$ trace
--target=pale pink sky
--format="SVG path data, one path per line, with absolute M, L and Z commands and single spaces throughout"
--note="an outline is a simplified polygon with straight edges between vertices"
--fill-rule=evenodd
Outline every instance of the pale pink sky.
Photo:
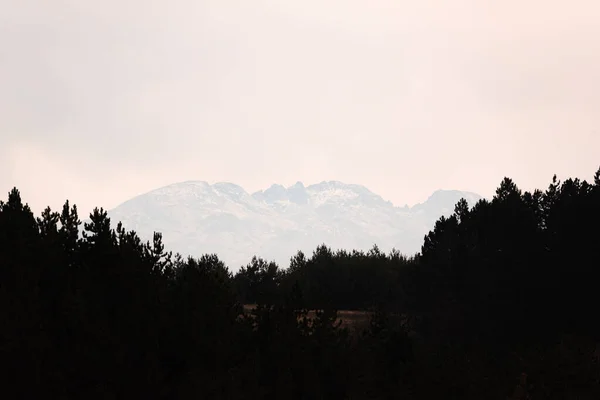
M 77 203 L 85 214 L 95 205 L 111 208 L 133 196 L 169 183 L 193 179 L 234 182 L 253 192 L 277 182 L 288 186 L 299 180 L 307 184 L 330 180 L 362 184 L 398 205 L 418 203 L 439 188 L 467 190 L 490 196 L 504 175 L 512 177 L 524 189 L 546 187 L 553 174 L 590 179 L 600 165 L 600 2 L 589 0 L 500 0 L 405 1 L 395 0 L 103 0 L 0 0 L 0 189 L 5 193 L 16 185 L 36 211 L 47 205 L 58 207 L 67 198 Z

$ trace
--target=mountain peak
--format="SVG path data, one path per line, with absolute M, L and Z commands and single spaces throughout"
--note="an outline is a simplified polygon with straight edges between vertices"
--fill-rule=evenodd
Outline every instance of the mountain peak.
M 162 232 L 166 248 L 185 255 L 198 256 L 206 252 L 215 253 L 234 270 L 245 264 L 255 255 L 276 261 L 285 267 L 290 257 L 299 250 L 309 254 L 319 244 L 325 243 L 333 248 L 369 250 L 375 242 L 384 252 L 396 248 L 408 255 L 419 251 L 424 236 L 440 216 L 450 214 L 461 197 L 467 198 L 471 206 L 481 197 L 473 193 L 448 190 L 436 190 L 424 203 L 408 208 L 396 207 L 364 186 L 331 180 L 306 186 L 300 181 L 288 188 L 278 183 L 249 195 L 241 186 L 228 182 L 218 182 L 211 185 L 204 181 L 187 181 L 166 186 L 136 197 L 108 212 L 113 222 L 122 221 L 126 229 L 135 230 L 143 240 L 151 240 L 154 231 Z
M 295 184 L 287 188 L 290 189 L 301 188 L 305 188 L 304 184 L 300 181 L 297 181 Z
M 475 200 L 475 202 L 483 197 L 475 193 L 463 191 L 456 190 L 438 189 L 432 193 L 429 197 L 427 201 L 430 201 L 438 199 L 453 199 L 458 198 L 459 201 L 461 197 L 464 198 L 468 201 L 472 201 Z
M 218 188 L 226 190 L 230 190 L 241 191 L 245 192 L 245 190 L 240 186 L 236 184 L 228 182 L 217 182 L 212 185 L 214 188 Z
M 483 197 L 475 193 L 456 190 L 452 190 L 438 189 L 429 196 L 425 202 L 417 204 L 410 208 L 413 211 L 425 211 L 432 212 L 432 210 L 441 210 L 443 214 L 445 214 L 453 212 L 455 204 L 463 197 L 468 203 L 471 208 L 480 200 L 484 198 Z

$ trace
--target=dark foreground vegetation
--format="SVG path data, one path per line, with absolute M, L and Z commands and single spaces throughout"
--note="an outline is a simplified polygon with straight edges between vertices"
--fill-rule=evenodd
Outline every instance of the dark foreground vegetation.
M 142 243 L 135 233 L 125 231 L 119 223 L 114 229 L 102 208 L 94 210 L 82 236 L 76 207 L 66 203 L 59 214 L 48 209 L 36 219 L 15 188 L 0 206 L 0 356 L 3 398 L 100 399 L 547 399 L 600 399 L 600 317 L 600 170 L 592 184 L 572 178 L 561 183 L 554 179 L 546 191 L 521 192 L 510 179 L 503 180 L 492 201 L 480 201 L 471 209 L 461 200 L 450 218 L 441 218 L 424 240 L 421 253 L 411 258 L 398 253 L 333 251 L 322 245 L 309 256 L 297 253 L 286 270 L 256 257 L 234 276 L 215 255 L 184 259 L 166 252 L 157 233 L 152 243 Z M 336 320 L 336 310 L 362 310 L 369 319 L 357 329 Z M 244 313 L 243 304 L 258 304 Z

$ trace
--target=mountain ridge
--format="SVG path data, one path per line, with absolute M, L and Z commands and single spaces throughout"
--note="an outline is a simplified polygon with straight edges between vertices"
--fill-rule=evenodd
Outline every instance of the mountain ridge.
M 150 239 L 154 231 L 163 232 L 163 240 L 167 249 L 186 255 L 198 256 L 205 253 L 216 253 L 233 271 L 249 262 L 253 254 L 277 262 L 284 267 L 298 250 L 310 253 L 320 244 L 324 243 L 335 249 L 339 248 L 368 250 L 376 243 L 383 252 L 395 248 L 408 255 L 418 252 L 423 238 L 439 217 L 451 213 L 457 201 L 464 197 L 472 207 L 482 196 L 475 193 L 452 190 L 437 190 L 424 202 L 410 206 L 398 207 L 362 185 L 350 184 L 333 180 L 306 185 L 300 181 L 287 187 L 275 183 L 267 188 L 249 194 L 242 186 L 229 182 L 217 182 L 213 184 L 199 180 L 188 180 L 160 187 L 133 197 L 107 212 L 114 222 L 121 221 L 126 229 L 136 231 L 144 241 Z
M 242 186 L 226 181 L 218 181 L 212 184 L 208 183 L 208 181 L 200 180 L 185 180 L 162 186 L 161 187 L 144 192 L 133 197 L 114 207 L 113 209 L 117 208 L 128 202 L 160 190 L 176 186 L 188 184 L 202 184 L 209 187 L 220 186 L 228 186 L 228 185 L 242 189 L 247 194 L 252 196 L 259 195 L 274 188 L 282 188 L 286 190 L 294 189 L 299 186 L 303 188 L 310 188 L 326 184 L 339 184 L 348 187 L 356 187 L 364 189 L 371 193 L 376 194 L 363 185 L 355 184 L 348 184 L 341 181 L 334 180 L 324 181 L 306 186 L 302 181 L 298 181 L 293 185 L 286 187 L 282 184 L 274 183 L 266 189 L 260 189 L 252 193 L 245 190 Z M 484 197 L 474 192 L 450 189 L 437 189 L 422 203 L 416 203 L 411 206 L 407 203 L 403 206 L 399 206 L 388 200 L 384 200 L 392 205 L 396 208 L 407 209 L 405 208 L 411 209 L 426 202 L 439 193 L 459 193 L 483 200 Z M 382 196 L 376 195 L 378 197 L 382 198 Z

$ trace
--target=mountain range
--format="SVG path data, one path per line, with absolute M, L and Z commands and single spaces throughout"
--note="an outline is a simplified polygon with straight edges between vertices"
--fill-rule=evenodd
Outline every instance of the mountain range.
M 465 198 L 472 207 L 482 196 L 474 193 L 451 190 L 437 190 L 423 203 L 412 206 L 397 207 L 363 186 L 335 181 L 326 181 L 308 186 L 300 182 L 288 187 L 276 184 L 267 189 L 250 194 L 237 184 L 223 182 L 212 184 L 202 181 L 187 181 L 166 186 L 135 197 L 107 212 L 113 223 L 121 221 L 126 229 L 136 231 L 143 240 L 151 240 L 154 231 L 162 232 L 165 247 L 175 253 L 197 256 L 207 253 L 215 253 L 234 271 L 247 264 L 254 255 L 276 261 L 281 267 L 287 267 L 291 256 L 301 250 L 308 255 L 320 244 L 324 243 L 334 249 L 369 250 L 375 243 L 384 252 L 394 248 L 409 256 L 419 251 L 424 237 L 441 215 L 449 215 L 460 198 Z

